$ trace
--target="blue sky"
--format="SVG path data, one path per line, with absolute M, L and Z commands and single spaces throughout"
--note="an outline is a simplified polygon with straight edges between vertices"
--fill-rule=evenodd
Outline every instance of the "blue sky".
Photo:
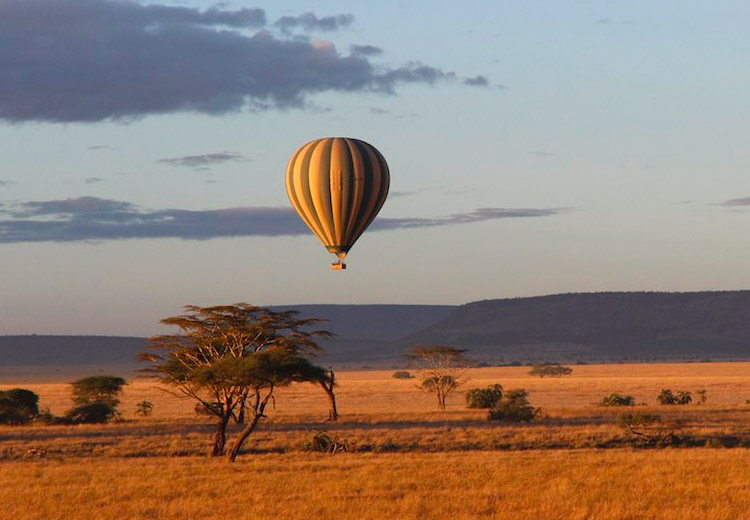
M 367 2 L 118 2 L 102 0 L 0 0 L 0 333 L 150 334 L 159 331 L 158 319 L 177 313 L 184 304 L 204 305 L 244 301 L 260 305 L 306 303 L 462 303 L 479 299 L 602 290 L 694 290 L 747 288 L 750 136 L 748 3 L 691 1 Z M 356 137 L 374 144 L 391 165 L 391 194 L 377 221 L 350 252 L 347 272 L 329 272 L 332 256 L 292 218 L 284 186 L 284 166 L 295 149 L 313 138 L 336 135 Z

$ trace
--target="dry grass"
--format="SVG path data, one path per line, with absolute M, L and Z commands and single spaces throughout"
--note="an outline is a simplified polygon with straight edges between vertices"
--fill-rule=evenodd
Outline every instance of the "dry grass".
M 416 388 L 413 380 L 393 380 L 393 370 L 345 372 L 337 374 L 341 422 L 322 423 L 327 411 L 324 393 L 312 384 L 283 390 L 269 419 L 247 445 L 252 452 L 233 466 L 204 457 L 212 434 L 209 420 L 195 417 L 192 403 L 169 396 L 148 380 L 137 379 L 126 388 L 121 407 L 127 421 L 101 426 L 52 426 L 0 427 L 0 503 L 4 518 L 30 519 L 251 518 L 342 518 L 649 519 L 750 519 L 750 406 L 743 404 L 750 396 L 750 363 L 575 366 L 573 376 L 563 379 L 531 378 L 524 367 L 474 369 L 465 388 L 500 382 L 507 388 L 527 388 L 533 404 L 543 408 L 545 418 L 528 425 L 488 423 L 483 412 L 464 409 L 461 392 L 450 397 L 448 412 L 433 411 L 434 399 Z M 686 448 L 632 449 L 638 444 L 615 424 L 621 410 L 598 407 L 592 404 L 614 391 L 630 394 L 650 405 L 636 408 L 684 423 L 680 434 L 687 440 Z M 357 443 L 361 453 L 328 456 L 305 452 L 305 444 L 318 429 Z M 61 383 L 36 384 L 32 382 L 9 385 L 33 389 L 59 415 L 72 405 L 68 386 Z M 653 404 L 661 388 L 694 391 L 707 388 L 708 404 L 666 407 Z M 134 417 L 136 402 L 152 400 L 155 414 L 147 419 Z M 26 455 L 30 447 L 47 451 L 43 460 Z M 715 450 L 704 446 L 746 446 Z
M 459 520 L 480 519 L 715 520 L 739 520 L 750 516 L 750 475 L 747 464 L 750 453 L 746 450 L 663 450 L 655 452 L 603 451 L 486 452 L 435 454 L 399 454 L 332 456 L 265 455 L 246 458 L 233 465 L 193 458 L 159 459 L 10 462 L 0 466 L 0 500 L 5 518 L 20 520 L 91 519 L 224 519 L 229 518 L 276 519 L 446 519 Z

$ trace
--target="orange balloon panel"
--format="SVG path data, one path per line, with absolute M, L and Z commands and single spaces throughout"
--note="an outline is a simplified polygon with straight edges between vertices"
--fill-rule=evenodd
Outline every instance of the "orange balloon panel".
M 304 222 L 322 242 L 328 251 L 343 259 L 356 241 L 377 215 L 386 199 L 390 182 L 389 170 L 385 160 L 378 150 L 371 145 L 358 139 L 336 137 L 319 139 L 307 143 L 293 154 L 288 164 L 286 178 L 287 193 L 293 206 Z

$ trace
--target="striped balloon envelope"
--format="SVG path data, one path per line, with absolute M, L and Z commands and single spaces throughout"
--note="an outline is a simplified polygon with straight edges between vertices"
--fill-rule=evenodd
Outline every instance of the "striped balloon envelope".
M 305 223 L 320 240 L 330 253 L 336 254 L 339 260 L 332 265 L 332 269 L 345 269 L 346 265 L 342 262 L 354 244 L 374 219 L 383 205 L 388 193 L 390 181 L 389 169 L 383 156 L 375 147 L 358 139 L 336 137 L 313 140 L 300 148 L 292 155 L 287 167 L 286 184 L 288 196 L 294 208 Z

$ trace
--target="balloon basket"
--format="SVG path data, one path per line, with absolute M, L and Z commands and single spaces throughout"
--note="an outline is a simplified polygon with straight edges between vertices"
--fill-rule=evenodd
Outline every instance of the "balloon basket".
M 347 265 L 341 262 L 336 262 L 331 264 L 331 269 L 334 270 L 345 270 Z

